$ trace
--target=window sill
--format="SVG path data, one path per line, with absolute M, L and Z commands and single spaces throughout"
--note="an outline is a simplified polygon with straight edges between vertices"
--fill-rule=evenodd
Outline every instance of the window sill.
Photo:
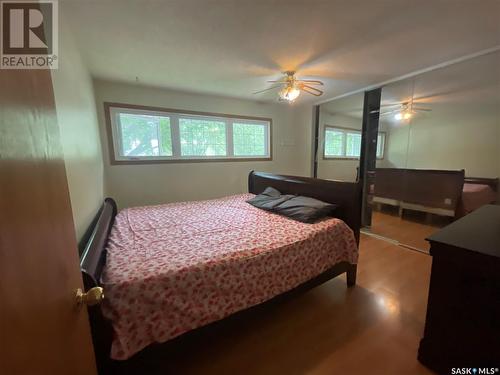
M 154 159 L 150 160 L 142 159 L 133 160 L 135 159 L 121 160 L 111 160 L 110 163 L 112 165 L 131 165 L 138 164 L 136 165 L 153 164 L 164 164 L 187 163 L 193 163 L 234 162 L 266 161 L 273 161 L 272 157 L 261 157 L 259 158 L 219 158 L 179 159 Z
M 322 157 L 322 160 L 327 161 L 339 160 L 354 161 L 358 161 L 361 159 L 358 157 Z M 384 160 L 383 156 L 382 158 L 378 158 L 375 160 Z

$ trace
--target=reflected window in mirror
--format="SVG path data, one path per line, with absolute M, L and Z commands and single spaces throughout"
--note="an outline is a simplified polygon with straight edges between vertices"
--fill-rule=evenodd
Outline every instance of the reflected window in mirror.
M 353 129 L 330 126 L 326 125 L 324 129 L 324 150 L 323 154 L 325 159 L 359 159 L 361 152 L 361 143 L 362 135 L 361 131 Z M 385 132 L 379 132 L 377 139 L 377 159 L 384 159 L 385 140 L 386 136 Z

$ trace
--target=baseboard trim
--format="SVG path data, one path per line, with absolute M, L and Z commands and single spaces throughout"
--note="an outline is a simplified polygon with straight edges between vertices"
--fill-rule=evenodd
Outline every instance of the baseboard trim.
M 405 249 L 418 252 L 426 255 L 430 255 L 429 252 L 417 248 L 400 242 L 396 240 L 380 235 L 373 233 L 370 228 L 361 228 L 361 233 L 365 234 L 372 237 L 382 240 Z

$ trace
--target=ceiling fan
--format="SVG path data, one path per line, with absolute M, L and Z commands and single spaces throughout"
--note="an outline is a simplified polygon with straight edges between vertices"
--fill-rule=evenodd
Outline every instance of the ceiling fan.
M 433 109 L 423 107 L 419 107 L 417 103 L 414 102 L 415 92 L 415 80 L 412 80 L 412 86 L 411 99 L 408 101 L 401 102 L 393 104 L 387 104 L 379 106 L 382 107 L 389 107 L 388 110 L 384 111 L 381 109 L 379 110 L 380 116 L 385 116 L 389 115 L 394 114 L 394 119 L 399 121 L 402 120 L 408 120 L 416 114 L 420 112 L 429 112 Z M 390 107 L 397 107 L 391 110 Z
M 323 91 L 311 86 L 316 85 L 323 86 L 323 82 L 316 80 L 300 80 L 295 77 L 295 71 L 286 71 L 282 73 L 285 75 L 281 80 L 272 80 L 267 82 L 276 84 L 272 86 L 263 90 L 257 91 L 252 94 L 257 94 L 278 88 L 282 87 L 278 93 L 280 101 L 285 101 L 292 102 L 299 96 L 302 91 L 309 94 L 316 96 L 321 96 L 323 93 Z
M 408 120 L 414 115 L 420 112 L 429 112 L 433 110 L 431 109 L 418 106 L 418 103 L 415 103 L 413 97 L 408 101 L 403 102 L 391 104 L 381 105 L 381 107 L 388 107 L 385 111 L 381 109 L 380 112 L 380 116 L 387 116 L 393 114 L 396 120 Z M 392 109 L 390 107 L 397 107 Z

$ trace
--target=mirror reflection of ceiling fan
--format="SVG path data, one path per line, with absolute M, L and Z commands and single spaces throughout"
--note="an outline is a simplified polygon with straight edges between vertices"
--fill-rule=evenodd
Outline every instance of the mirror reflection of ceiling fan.
M 414 115 L 420 112 L 429 112 L 433 110 L 429 108 L 420 107 L 418 103 L 415 103 L 413 98 L 411 98 L 410 101 L 406 101 L 404 102 L 391 104 L 381 105 L 380 116 L 386 116 L 394 114 L 394 118 L 397 120 L 408 120 Z M 385 107 L 385 110 L 381 109 Z M 394 106 L 396 108 L 390 108 Z
M 257 91 L 252 94 L 257 94 L 261 93 L 278 88 L 281 88 L 278 93 L 280 101 L 285 101 L 292 102 L 303 92 L 316 96 L 321 96 L 323 93 L 323 91 L 312 86 L 318 85 L 323 86 L 323 82 L 316 80 L 300 80 L 295 77 L 295 71 L 286 71 L 282 73 L 285 75 L 282 80 L 272 80 L 267 82 L 276 84 L 272 86 L 263 90 Z

